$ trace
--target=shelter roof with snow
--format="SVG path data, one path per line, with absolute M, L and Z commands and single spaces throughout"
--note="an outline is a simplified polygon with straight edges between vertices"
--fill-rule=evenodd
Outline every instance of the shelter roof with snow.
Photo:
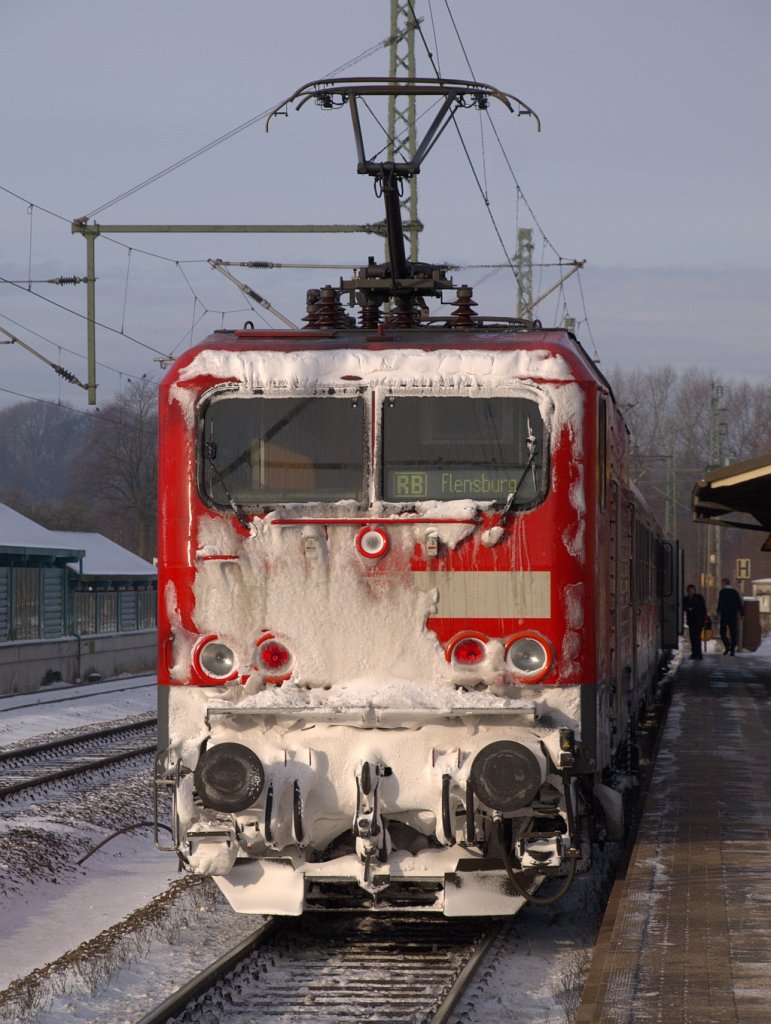
M 766 455 L 719 468 L 706 473 L 694 486 L 692 494 L 692 506 L 695 522 L 709 522 L 765 532 L 770 535 L 763 545 L 763 550 L 771 550 L 771 456 Z M 748 517 L 743 520 L 725 518 L 737 515 Z
M 0 503 L 0 565 L 24 565 L 28 566 L 63 565 L 78 561 L 85 556 L 85 550 L 74 542 L 74 537 L 63 534 L 54 533 L 6 505 Z
M 100 534 L 68 531 L 54 533 L 64 543 L 68 543 L 84 550 L 84 555 L 79 567 L 70 567 L 81 577 L 95 577 L 116 579 L 154 580 L 158 574 L 155 566 Z
M 99 533 L 49 530 L 4 504 L 0 504 L 0 565 L 24 565 L 32 567 L 50 565 L 67 566 L 76 576 L 119 581 L 133 580 L 147 582 L 155 580 L 157 573 L 155 566 Z

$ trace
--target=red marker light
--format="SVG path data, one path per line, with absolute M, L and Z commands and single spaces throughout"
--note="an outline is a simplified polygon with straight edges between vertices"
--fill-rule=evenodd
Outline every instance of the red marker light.
M 472 638 L 467 638 L 456 645 L 453 651 L 453 660 L 458 664 L 471 666 L 479 664 L 484 660 L 485 652 L 484 646 L 479 640 Z
M 474 667 L 482 663 L 486 657 L 486 646 L 487 638 L 481 634 L 473 633 L 464 633 L 451 640 L 446 649 L 446 659 L 459 667 Z
M 293 666 L 293 658 L 291 653 L 285 645 L 274 638 L 270 633 L 257 642 L 257 646 L 254 665 L 266 683 L 279 684 L 291 677 Z
M 263 643 L 259 649 L 259 658 L 262 665 L 267 669 L 273 672 L 282 670 L 287 667 L 291 659 L 291 656 L 287 648 L 277 641 L 270 640 Z

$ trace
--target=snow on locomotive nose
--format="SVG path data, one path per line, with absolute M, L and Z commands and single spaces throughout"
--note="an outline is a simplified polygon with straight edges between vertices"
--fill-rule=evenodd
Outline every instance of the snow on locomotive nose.
M 165 460 L 161 693 L 165 714 L 159 778 L 174 793 L 174 847 L 193 871 L 213 874 L 238 910 L 287 913 L 361 897 L 440 909 L 449 914 L 513 911 L 522 903 L 522 891 L 507 886 L 505 857 L 520 875 L 571 872 L 582 852 L 580 831 L 598 761 L 581 743 L 587 716 L 597 745 L 597 672 L 609 669 L 595 643 L 606 599 L 594 568 L 607 563 L 583 469 L 587 406 L 597 398 L 571 365 L 565 336 L 541 334 L 514 349 L 352 351 L 349 337 L 319 351 L 274 352 L 271 337 L 248 335 L 196 351 L 176 367 L 164 388 L 167 406 L 161 441 Z M 516 481 L 503 501 L 483 492 L 480 500 L 454 497 L 460 481 L 469 489 L 500 479 Z M 422 490 L 417 500 L 403 501 L 406 486 Z

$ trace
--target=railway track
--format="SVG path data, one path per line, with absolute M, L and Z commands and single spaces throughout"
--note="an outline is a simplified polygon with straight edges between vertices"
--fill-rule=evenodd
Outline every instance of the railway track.
M 61 781 L 153 752 L 155 748 L 156 717 L 152 716 L 136 721 L 82 732 L 46 742 L 0 751 L 0 800 L 41 786 L 54 784 Z
M 449 920 L 442 918 L 306 914 L 300 919 L 273 919 L 142 1019 L 138 1024 L 203 1024 L 214 1020 L 237 1024 L 299 1024 L 307 1019 L 315 1024 L 343 1024 L 347 1021 L 371 1024 L 444 1024 L 501 927 L 500 922 L 467 918 Z
M 133 690 L 158 687 L 154 676 L 149 678 L 146 672 L 139 675 L 124 677 L 101 683 L 97 686 L 93 684 L 70 687 L 56 687 L 49 691 L 39 691 L 35 694 L 0 694 L 0 715 L 23 709 L 30 709 L 58 703 L 69 703 L 80 700 L 90 700 Z

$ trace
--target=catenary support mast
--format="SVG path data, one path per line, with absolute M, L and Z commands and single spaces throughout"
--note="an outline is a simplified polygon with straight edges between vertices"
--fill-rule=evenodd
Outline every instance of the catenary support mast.
M 389 78 L 415 78 L 416 72 L 415 55 L 415 30 L 418 25 L 414 14 L 415 0 L 391 0 L 391 17 L 389 69 Z M 388 112 L 388 160 L 410 162 L 414 159 L 416 151 L 416 110 L 415 95 L 392 95 L 389 101 Z M 418 261 L 418 240 L 422 225 L 418 219 L 418 186 L 416 177 L 411 177 L 403 182 L 404 192 L 400 202 L 405 233 L 409 242 L 409 260 L 414 263 Z M 390 253 L 386 252 L 386 259 L 390 261 Z
M 343 224 L 312 225 L 304 224 L 293 225 L 281 224 L 268 225 L 204 224 L 104 224 L 88 223 L 85 217 L 72 222 L 71 229 L 73 233 L 79 233 L 85 238 L 87 246 L 87 356 L 88 378 L 87 388 L 89 405 L 96 405 L 96 286 L 95 241 L 100 234 L 133 233 L 156 233 L 165 234 L 176 233 L 199 234 L 213 233 L 222 234 L 257 233 L 355 233 L 359 232 L 385 235 L 385 226 L 381 224 L 347 225 Z

